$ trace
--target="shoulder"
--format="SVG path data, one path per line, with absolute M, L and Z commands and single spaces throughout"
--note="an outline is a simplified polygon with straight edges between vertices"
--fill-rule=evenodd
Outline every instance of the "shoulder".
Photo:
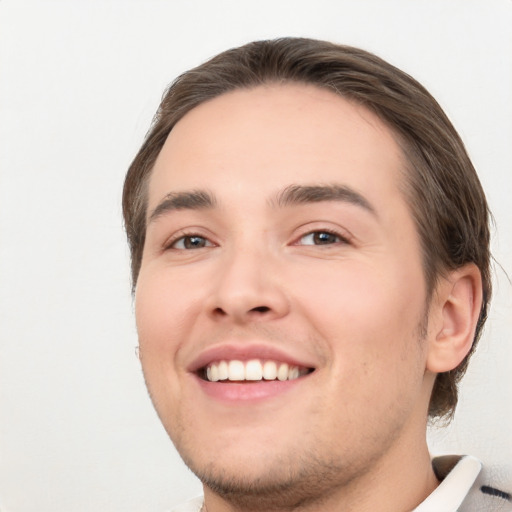
M 203 502 L 203 497 L 201 496 L 192 499 L 186 502 L 176 506 L 169 510 L 168 512 L 200 512 Z
M 453 504 L 456 508 L 446 509 L 461 512 L 512 512 L 512 486 L 510 480 L 510 469 L 500 468 L 496 466 L 486 465 L 474 457 L 470 456 L 444 456 L 433 459 L 433 467 L 436 474 L 441 483 L 432 496 L 437 493 L 444 499 Z

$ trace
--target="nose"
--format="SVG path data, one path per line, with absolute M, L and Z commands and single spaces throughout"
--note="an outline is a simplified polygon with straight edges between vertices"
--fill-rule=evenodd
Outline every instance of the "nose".
M 277 257 L 261 251 L 252 251 L 248 248 L 238 251 L 234 250 L 220 259 L 218 270 L 213 282 L 208 307 L 211 316 L 217 321 L 229 321 L 239 324 L 258 321 L 267 321 L 281 318 L 289 312 L 289 301 L 282 282 Z

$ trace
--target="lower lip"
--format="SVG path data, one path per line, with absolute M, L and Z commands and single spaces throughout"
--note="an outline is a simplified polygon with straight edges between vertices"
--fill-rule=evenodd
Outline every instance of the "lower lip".
M 196 376 L 195 377 L 203 391 L 210 397 L 221 401 L 230 402 L 249 402 L 260 401 L 272 398 L 287 392 L 301 383 L 307 376 L 300 377 L 289 381 L 247 381 L 243 383 L 231 382 L 214 382 L 206 381 Z

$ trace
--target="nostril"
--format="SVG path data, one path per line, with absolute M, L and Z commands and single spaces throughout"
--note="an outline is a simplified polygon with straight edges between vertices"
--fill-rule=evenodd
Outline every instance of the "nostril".
M 252 308 L 251 311 L 262 313 L 266 313 L 266 312 L 270 311 L 270 308 L 265 306 L 260 306 L 258 307 Z
M 225 318 L 231 317 L 239 321 L 243 321 L 243 319 L 250 320 L 264 319 L 269 318 L 273 311 L 273 307 L 263 306 L 258 306 L 251 308 L 244 308 L 242 304 L 238 304 L 230 308 L 216 307 L 211 311 L 212 316 L 219 320 Z

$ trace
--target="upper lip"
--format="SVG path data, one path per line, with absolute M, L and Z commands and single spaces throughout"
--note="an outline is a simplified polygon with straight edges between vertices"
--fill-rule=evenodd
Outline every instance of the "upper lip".
M 189 372 L 196 372 L 201 369 L 212 363 L 224 360 L 236 360 L 247 361 L 252 359 L 269 360 L 287 363 L 290 365 L 307 368 L 313 368 L 316 366 L 312 362 L 300 357 L 296 357 L 272 345 L 260 344 L 252 344 L 246 342 L 242 344 L 232 343 L 228 343 L 207 348 L 200 353 L 191 363 L 188 367 Z

